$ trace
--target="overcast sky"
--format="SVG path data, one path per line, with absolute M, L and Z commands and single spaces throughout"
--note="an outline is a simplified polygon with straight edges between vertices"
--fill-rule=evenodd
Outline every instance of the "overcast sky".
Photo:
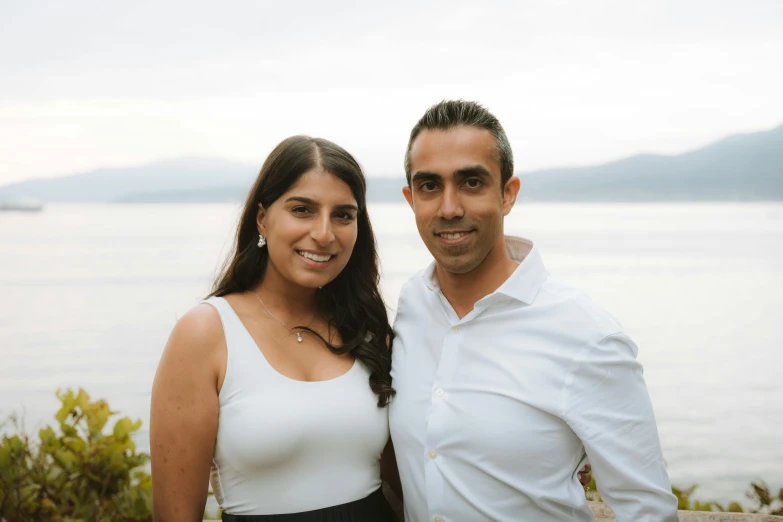
M 444 98 L 460 97 L 482 101 L 500 118 L 514 147 L 518 170 L 597 163 L 643 152 L 674 153 L 692 149 L 729 134 L 767 129 L 783 122 L 783 0 L 634 0 L 387 2 L 355 1 L 261 2 L 137 1 L 129 2 L 0 0 L 0 184 L 36 177 L 64 175 L 98 167 L 135 165 L 178 156 L 217 156 L 259 165 L 274 145 L 288 135 L 302 133 L 332 139 L 354 153 L 369 175 L 399 175 L 409 129 L 428 106 Z

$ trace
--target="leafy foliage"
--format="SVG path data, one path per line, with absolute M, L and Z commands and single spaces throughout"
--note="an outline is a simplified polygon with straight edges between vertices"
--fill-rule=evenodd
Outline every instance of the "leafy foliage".
M 711 501 L 702 502 L 693 498 L 694 493 L 698 486 L 692 485 L 686 488 L 672 487 L 673 494 L 678 498 L 678 510 L 717 512 L 741 512 L 776 515 L 783 515 L 783 487 L 778 493 L 777 497 L 773 496 L 765 482 L 751 482 L 750 488 L 746 495 L 752 504 L 748 511 L 744 510 L 742 504 L 736 501 L 732 501 L 727 504 Z M 586 498 L 591 501 L 602 501 L 598 493 L 595 477 L 586 487 Z
M 141 426 L 141 420 L 134 421 L 126 417 L 120 418 L 108 433 L 103 432 L 110 417 L 115 414 L 104 400 L 91 401 L 87 393 L 80 389 L 76 394 L 71 390 L 56 393 L 62 405 L 56 415 L 60 430 L 47 426 L 39 431 L 39 440 L 34 442 L 25 434 L 3 435 L 0 445 L 0 517 L 9 522 L 36 520 L 47 520 L 67 522 L 88 521 L 125 522 L 152 520 L 151 477 L 143 470 L 150 457 L 145 453 L 137 452 L 132 436 Z
M 55 415 L 59 430 L 47 426 L 39 431 L 39 441 L 33 441 L 21 430 L 15 435 L 3 435 L 0 441 L 0 520 L 7 522 L 42 520 L 57 522 L 152 522 L 152 477 L 144 470 L 150 455 L 137 451 L 132 436 L 141 426 L 141 422 L 124 417 L 117 420 L 110 432 L 104 433 L 109 418 L 115 414 L 104 400 L 91 401 L 87 393 L 81 389 L 76 393 L 71 390 L 56 393 L 62 405 Z M 783 487 L 775 496 L 764 482 L 753 482 L 745 496 L 753 503 L 748 512 L 783 516 Z M 702 502 L 692 498 L 697 485 L 686 488 L 672 487 L 680 510 L 735 512 L 743 512 L 743 506 L 737 501 L 724 505 L 714 501 Z M 588 500 L 601 501 L 594 478 L 586 488 Z
M 715 501 L 701 502 L 692 498 L 693 492 L 697 489 L 698 485 L 693 485 L 684 489 L 673 486 L 672 491 L 678 500 L 678 509 L 683 510 L 698 511 L 737 512 L 744 512 L 743 508 L 738 502 L 734 501 L 725 506 Z
M 768 486 L 763 481 L 759 483 L 752 483 L 750 491 L 746 493 L 747 497 L 753 501 L 755 505 L 752 512 L 783 516 L 783 488 L 780 489 L 776 497 L 771 494 Z

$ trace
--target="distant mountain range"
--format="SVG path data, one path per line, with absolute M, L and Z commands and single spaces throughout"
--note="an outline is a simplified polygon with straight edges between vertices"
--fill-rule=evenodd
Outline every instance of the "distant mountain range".
M 21 196 L 36 197 L 46 202 L 102 202 L 181 201 L 231 201 L 240 199 L 246 193 L 256 174 L 255 167 L 222 159 L 208 158 L 179 158 L 136 167 L 120 168 L 105 168 L 62 177 L 25 181 L 0 187 L 0 200 Z
M 734 135 L 697 150 L 674 156 L 644 154 L 597 166 L 577 168 L 564 168 L 542 170 L 523 175 L 522 199 L 545 201 L 783 201 L 783 124 L 771 130 L 749 134 Z
M 749 134 L 734 135 L 697 150 L 673 156 L 644 154 L 596 166 L 549 169 L 523 173 L 521 199 L 538 201 L 783 201 L 783 125 L 771 130 Z M 260 167 L 214 158 L 181 158 L 137 167 L 101 169 L 63 177 L 25 181 L 0 187 L 0 201 L 33 196 L 45 202 L 210 202 L 239 201 L 244 198 Z M 368 200 L 382 202 L 403 202 L 400 190 L 405 180 L 401 172 L 396 178 L 368 176 Z

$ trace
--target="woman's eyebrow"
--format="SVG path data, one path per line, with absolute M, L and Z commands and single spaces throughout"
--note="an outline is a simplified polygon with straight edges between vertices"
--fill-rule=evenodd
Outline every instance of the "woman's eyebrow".
M 307 204 L 314 206 L 320 206 L 319 202 L 313 199 L 305 197 L 299 196 L 293 196 L 286 199 L 285 202 L 295 201 Z M 335 205 L 335 209 L 346 210 L 351 210 L 358 211 L 359 209 L 357 205 L 353 204 L 341 204 L 339 205 Z
M 334 206 L 336 209 L 345 210 L 353 210 L 358 212 L 359 210 L 358 206 L 353 204 L 343 204 L 339 205 Z
M 299 196 L 293 196 L 286 199 L 285 202 L 295 201 L 316 206 L 319 206 L 319 203 L 317 201 L 310 198 Z

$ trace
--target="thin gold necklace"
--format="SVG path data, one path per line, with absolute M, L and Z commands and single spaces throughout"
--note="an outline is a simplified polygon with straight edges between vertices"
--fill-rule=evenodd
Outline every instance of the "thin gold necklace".
M 299 331 L 295 331 L 289 327 L 282 321 L 273 314 L 271 312 L 260 297 L 257 292 L 254 292 L 257 298 L 264 308 L 269 315 L 283 326 L 292 334 L 296 335 L 297 342 L 301 343 L 303 340 Z M 309 328 L 315 317 L 315 313 L 310 321 L 305 328 Z

